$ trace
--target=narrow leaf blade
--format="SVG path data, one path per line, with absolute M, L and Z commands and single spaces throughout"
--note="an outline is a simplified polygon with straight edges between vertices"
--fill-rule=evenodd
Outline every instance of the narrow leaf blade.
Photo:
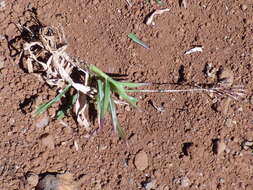
M 133 33 L 129 33 L 128 36 L 130 39 L 136 43 L 137 43 L 145 48 L 147 48 L 148 50 L 149 46 L 142 41 Z
M 135 107 L 137 107 L 136 103 L 138 102 L 138 99 L 134 97 L 130 96 L 126 93 L 127 91 L 125 88 L 120 85 L 119 85 L 115 87 L 116 91 L 119 95 L 120 97 L 124 99 L 124 100 L 130 104 Z
M 98 87 L 98 93 L 96 99 L 97 108 L 98 116 L 98 120 L 99 128 L 102 129 L 104 124 L 104 115 L 102 115 L 103 105 L 103 97 L 104 99 L 103 87 L 104 86 L 103 82 L 100 80 L 97 81 Z
M 124 131 L 122 127 L 120 126 L 117 116 L 115 103 L 113 101 L 111 97 L 109 101 L 111 114 L 112 120 L 113 128 L 115 132 L 116 132 L 119 137 L 124 139 L 125 137 L 126 136 Z
M 70 97 L 70 99 L 69 104 L 68 104 L 62 108 L 62 109 L 57 112 L 55 118 L 58 120 L 60 120 L 64 118 L 65 116 L 70 110 L 76 102 L 78 97 L 78 95 L 76 94 Z
M 65 95 L 66 92 L 70 89 L 71 85 L 72 84 L 68 84 L 62 91 L 61 93 L 57 95 L 54 99 L 51 100 L 47 103 L 40 105 L 36 110 L 34 114 L 35 115 L 37 115 L 43 113 L 50 107 L 55 103 L 61 100 L 62 96 Z
M 111 92 L 110 88 L 110 84 L 108 80 L 105 81 L 104 93 L 103 108 L 102 112 L 104 116 L 105 114 L 108 110 L 108 108 L 110 97 Z

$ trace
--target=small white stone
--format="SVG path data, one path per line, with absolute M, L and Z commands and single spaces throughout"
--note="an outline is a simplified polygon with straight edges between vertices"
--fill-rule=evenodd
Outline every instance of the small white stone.
M 6 6 L 6 2 L 4 0 L 0 0 L 0 9 L 4 9 Z
M 188 187 L 190 185 L 190 181 L 188 177 L 182 177 L 181 180 L 181 186 L 186 187 Z
M 247 5 L 243 4 L 242 6 L 241 4 L 241 8 L 243 11 L 247 10 Z
M 226 144 L 222 141 L 218 141 L 217 146 L 217 153 L 218 155 L 224 152 L 226 148 Z
M 46 127 L 49 123 L 49 119 L 48 115 L 44 114 L 46 115 L 40 116 L 36 119 L 35 127 L 36 126 L 38 128 L 42 128 Z
M 151 190 L 156 188 L 156 180 L 153 180 L 145 184 L 144 188 L 146 189 L 144 190 Z
M 28 178 L 27 176 L 27 180 L 28 184 L 34 187 L 38 184 L 39 179 L 38 175 L 34 174 L 31 174 Z

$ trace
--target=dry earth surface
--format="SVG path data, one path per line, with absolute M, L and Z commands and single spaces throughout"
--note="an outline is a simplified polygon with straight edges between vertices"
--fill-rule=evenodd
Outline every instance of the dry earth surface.
M 39 0 L 0 0 L 0 60 L 1 64 L 0 77 L 0 183 L 0 190 L 34 189 L 32 179 L 27 177 L 29 173 L 40 175 L 47 172 L 70 172 L 80 185 L 80 189 L 101 189 L 105 190 L 120 189 L 126 190 L 145 189 L 171 190 L 180 189 L 192 189 L 207 190 L 222 189 L 226 190 L 253 189 L 253 157 L 251 151 L 242 145 L 246 141 L 253 141 L 253 82 L 253 2 L 249 0 L 203 0 L 199 1 L 187 0 L 187 9 L 180 7 L 177 1 L 167 1 L 163 7 L 154 2 L 149 3 L 144 0 L 135 1 L 132 7 L 128 6 L 125 0 Z M 243 85 L 247 91 L 246 97 L 240 101 L 194 93 L 168 94 L 135 94 L 140 99 L 138 106 L 142 109 L 138 110 L 120 105 L 118 116 L 127 133 L 126 141 L 119 140 L 111 131 L 110 121 L 98 136 L 88 137 L 84 128 L 78 126 L 72 116 L 64 119 L 65 124 L 51 118 L 58 105 L 50 109 L 48 113 L 37 118 L 32 117 L 32 113 L 38 104 L 52 99 L 56 94 L 55 90 L 39 80 L 36 75 L 26 73 L 18 63 L 18 56 L 10 46 L 10 41 L 20 34 L 14 24 L 27 19 L 27 10 L 37 11 L 37 16 L 44 24 L 51 25 L 62 24 L 69 44 L 67 52 L 101 68 L 104 72 L 127 74 L 130 81 L 139 81 L 181 83 L 209 83 L 214 79 L 206 76 L 205 68 L 210 65 L 215 69 L 227 69 L 233 71 L 234 83 Z M 154 10 L 161 8 L 171 8 L 171 10 L 155 18 L 155 26 L 148 26 L 144 23 L 146 16 Z M 151 48 L 146 49 L 130 41 L 127 35 L 131 32 L 136 33 L 138 37 L 147 43 Z M 203 52 L 184 55 L 184 52 L 197 45 L 203 46 Z M 159 113 L 149 102 L 165 109 Z M 97 127 L 96 121 L 93 126 Z

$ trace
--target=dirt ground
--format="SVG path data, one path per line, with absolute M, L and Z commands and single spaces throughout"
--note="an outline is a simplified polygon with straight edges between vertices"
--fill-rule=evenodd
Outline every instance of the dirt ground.
M 0 59 L 2 68 L 0 74 L 0 190 L 34 189 L 27 181 L 27 173 L 42 174 L 48 172 L 70 172 L 79 183 L 81 189 L 125 190 L 146 189 L 164 190 L 187 189 L 213 190 L 217 189 L 232 190 L 244 189 L 253 190 L 253 154 L 242 144 L 248 141 L 253 141 L 253 81 L 253 2 L 249 0 L 236 1 L 204 0 L 199 1 L 187 0 L 187 8 L 180 7 L 178 1 L 168 1 L 163 5 L 143 0 L 133 1 L 133 7 L 128 6 L 126 0 L 57 0 L 53 1 L 45 0 L 0 0 Z M 55 91 L 33 74 L 26 73 L 18 63 L 18 55 L 8 45 L 19 33 L 14 24 L 26 20 L 26 10 L 34 10 L 41 21 L 48 25 L 62 25 L 69 44 L 67 52 L 97 66 L 105 72 L 127 74 L 130 81 L 169 83 L 207 83 L 214 80 L 206 75 L 206 65 L 211 65 L 213 70 L 222 68 L 232 70 L 235 84 L 243 85 L 248 94 L 241 100 L 236 101 L 220 97 L 197 93 L 163 94 L 135 94 L 140 100 L 138 104 L 140 110 L 123 106 L 119 107 L 119 119 L 127 134 L 126 142 L 118 139 L 112 132 L 109 121 L 103 131 L 96 136 L 89 138 L 84 128 L 78 126 L 72 117 L 63 118 L 66 125 L 51 118 L 47 126 L 42 127 L 37 124 L 48 115 L 43 115 L 38 118 L 31 117 L 37 101 L 46 102 L 56 95 Z M 151 12 L 161 8 L 170 8 L 170 11 L 156 17 L 154 26 L 147 26 L 144 21 Z M 151 47 L 146 49 L 132 42 L 127 36 L 130 32 L 134 32 L 141 39 Z M 184 56 L 185 52 L 197 45 L 203 47 L 203 51 Z M 150 103 L 165 108 L 160 113 Z M 55 112 L 54 107 L 49 110 L 49 117 Z M 97 121 L 92 127 L 97 128 Z

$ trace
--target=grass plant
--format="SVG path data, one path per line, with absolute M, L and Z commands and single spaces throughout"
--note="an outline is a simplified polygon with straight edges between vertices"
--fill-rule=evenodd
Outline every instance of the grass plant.
M 60 101 L 63 96 L 72 88 L 74 89 L 67 106 L 62 106 L 63 109 L 59 110 L 56 114 L 56 119 L 62 119 L 71 109 L 76 114 L 77 122 L 88 130 L 90 130 L 90 125 L 85 113 L 89 105 L 95 103 L 98 119 L 99 129 L 104 128 L 106 115 L 110 113 L 113 129 L 117 133 L 119 137 L 124 138 L 125 133 L 121 126 L 117 116 L 116 101 L 117 97 L 119 97 L 125 102 L 136 108 L 138 99 L 128 94 L 134 92 L 151 93 L 149 92 L 167 93 L 194 92 L 204 92 L 213 93 L 231 98 L 238 99 L 244 95 L 244 89 L 240 86 L 227 85 L 225 80 L 207 87 L 196 87 L 188 89 L 160 89 L 156 90 L 148 89 L 137 89 L 137 88 L 149 85 L 154 85 L 151 83 L 138 83 L 121 81 L 117 81 L 94 65 L 85 63 L 75 57 L 69 56 L 66 52 L 67 43 L 63 31 L 57 28 L 43 25 L 35 21 L 35 26 L 37 23 L 37 30 L 33 30 L 33 27 L 18 25 L 22 35 L 27 34 L 27 36 L 21 36 L 23 40 L 21 61 L 27 64 L 28 70 L 29 72 L 33 72 L 35 68 L 39 70 L 46 83 L 47 83 L 51 86 L 55 86 L 59 93 L 55 98 L 46 103 L 39 106 L 35 111 L 35 115 L 43 113 L 51 106 L 55 103 Z M 130 33 L 128 36 L 130 39 L 146 48 L 149 47 L 134 34 Z

